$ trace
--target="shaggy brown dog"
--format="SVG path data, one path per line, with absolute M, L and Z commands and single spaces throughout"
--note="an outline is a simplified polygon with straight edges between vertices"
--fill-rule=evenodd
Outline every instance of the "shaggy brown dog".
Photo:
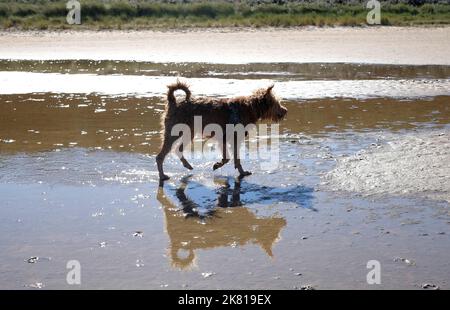
M 156 158 L 160 181 L 170 179 L 163 171 L 163 163 L 166 156 L 171 150 L 173 145 L 181 136 L 173 136 L 171 133 L 174 126 L 178 124 L 186 124 L 190 129 L 191 135 L 190 140 L 192 141 L 196 133 L 194 131 L 194 116 L 202 116 L 202 131 L 209 124 L 218 124 L 222 129 L 222 133 L 225 133 L 227 124 L 241 124 L 245 127 L 249 124 L 254 124 L 260 120 L 268 120 L 277 122 L 284 118 L 288 110 L 281 105 L 279 101 L 272 93 L 273 85 L 265 89 L 260 89 L 256 91 L 250 96 L 245 96 L 228 99 L 222 99 L 206 97 L 193 98 L 188 86 L 184 83 L 178 81 L 168 87 L 167 97 L 168 101 L 162 120 L 162 125 L 164 129 L 162 139 L 163 143 L 160 152 Z M 213 169 L 215 170 L 221 167 L 229 161 L 227 146 L 230 138 L 223 134 L 223 137 L 213 137 L 217 140 L 222 151 L 222 161 L 215 163 Z M 232 147 L 235 169 L 238 169 L 240 176 L 245 176 L 252 173 L 244 171 L 241 165 L 238 151 L 240 142 L 235 135 L 234 144 Z M 176 152 L 184 167 L 188 169 L 193 169 L 183 155 L 183 142 L 180 147 L 176 147 Z M 174 92 L 178 90 L 184 91 L 186 96 L 184 101 L 176 103 Z

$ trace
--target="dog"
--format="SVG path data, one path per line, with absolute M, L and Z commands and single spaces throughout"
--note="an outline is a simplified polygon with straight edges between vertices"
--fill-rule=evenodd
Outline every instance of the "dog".
M 192 141 L 196 133 L 194 131 L 194 116 L 202 116 L 202 131 L 209 124 L 217 124 L 222 128 L 222 132 L 225 133 L 227 124 L 237 125 L 241 123 L 244 127 L 250 124 L 255 124 L 259 121 L 264 120 L 279 122 L 286 116 L 287 110 L 280 102 L 272 92 L 274 85 L 256 90 L 252 95 L 232 98 L 193 97 L 186 83 L 177 80 L 177 82 L 168 86 L 167 99 L 167 103 L 161 120 L 161 124 L 163 128 L 161 149 L 156 158 L 157 167 L 159 175 L 160 183 L 169 179 L 169 176 L 165 175 L 163 169 L 163 163 L 165 158 L 171 150 L 174 143 L 183 135 L 175 136 L 172 135 L 172 130 L 175 125 L 182 124 L 189 126 L 191 134 L 190 141 Z M 217 141 L 222 152 L 222 160 L 213 164 L 213 170 L 217 169 L 229 162 L 229 157 L 227 147 L 229 137 L 224 136 L 222 137 L 214 137 Z M 234 138 L 233 153 L 234 165 L 241 177 L 252 174 L 248 171 L 245 171 L 242 167 L 238 153 L 239 145 L 242 141 L 238 141 Z M 192 167 L 183 155 L 183 142 L 180 146 L 175 148 L 177 155 L 185 168 L 192 170 Z M 183 101 L 177 102 L 174 94 L 176 90 L 181 90 L 185 93 L 185 97 Z

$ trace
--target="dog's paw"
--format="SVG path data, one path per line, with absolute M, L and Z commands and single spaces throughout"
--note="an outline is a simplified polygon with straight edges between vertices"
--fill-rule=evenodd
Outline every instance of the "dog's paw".
M 183 166 L 189 170 L 193 170 L 193 168 L 188 162 L 184 162 L 183 165 Z
M 160 175 L 160 181 L 165 181 L 170 179 L 170 177 L 166 175 L 162 175 L 161 177 Z
M 213 166 L 213 170 L 217 170 L 217 169 L 222 167 L 229 162 L 229 159 L 222 159 L 222 161 L 220 162 L 216 162 Z
M 242 171 L 244 172 L 240 173 L 240 177 L 243 177 L 248 176 L 252 174 L 252 172 L 248 171 Z

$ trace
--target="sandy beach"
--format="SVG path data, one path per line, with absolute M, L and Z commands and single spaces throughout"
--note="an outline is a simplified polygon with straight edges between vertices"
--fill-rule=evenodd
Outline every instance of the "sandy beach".
M 27 59 L 52 60 L 57 59 L 128 60 L 158 62 L 200 62 L 219 63 L 280 62 L 319 62 L 324 63 L 335 62 L 398 64 L 431 64 L 450 65 L 450 27 L 432 27 L 428 28 L 408 27 L 326 28 L 307 27 L 294 29 L 243 29 L 239 30 L 229 29 L 174 31 L 116 31 L 8 32 L 0 32 L 0 59 Z

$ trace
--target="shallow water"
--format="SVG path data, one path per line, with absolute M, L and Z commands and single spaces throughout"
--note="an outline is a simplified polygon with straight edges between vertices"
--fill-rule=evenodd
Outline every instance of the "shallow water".
M 0 60 L 0 71 L 13 71 L 44 73 L 63 73 L 67 74 L 86 73 L 101 75 L 121 74 L 145 76 L 168 76 L 181 75 L 186 78 L 219 77 L 230 79 L 258 79 L 297 80 L 334 80 L 403 79 L 419 78 L 436 79 L 450 79 L 450 66 L 430 65 L 419 65 L 415 66 L 401 65 L 366 64 L 338 63 L 261 63 L 239 64 L 218 64 L 189 62 L 185 63 L 161 63 L 130 61 L 101 60 L 97 61 L 85 60 L 55 60 L 51 61 L 25 60 Z
M 92 94 L 70 94 L 37 93 L 29 94 L 1 95 L 0 149 L 4 153 L 30 152 L 59 150 L 68 147 L 79 147 L 103 150 L 126 151 L 154 155 L 160 150 L 160 117 L 164 108 L 164 99 L 159 97 L 150 97 L 140 98 L 125 96 L 116 97 Z M 367 99 L 340 98 L 288 101 L 284 102 L 289 111 L 287 118 L 280 124 L 280 134 L 292 133 L 316 136 L 323 136 L 337 132 L 364 132 L 378 130 L 394 131 L 426 127 L 443 127 L 450 123 L 450 108 L 447 95 L 432 98 L 395 100 L 391 98 Z
M 448 129 L 450 121 L 449 67 L 378 66 L 338 65 L 320 70 L 320 65 L 258 65 L 250 66 L 202 65 L 164 64 L 105 62 L 4 62 L 0 63 L 2 84 L 0 101 L 0 288 L 23 288 L 40 281 L 47 288 L 152 288 L 156 289 L 213 288 L 298 288 L 309 283 L 317 288 L 419 288 L 424 283 L 434 283 L 445 289 L 449 286 L 450 222 L 449 203 L 423 199 L 419 195 L 368 197 L 329 191 L 323 188 L 321 176 L 333 168 L 337 159 L 384 143 L 394 136 L 432 129 Z M 238 181 L 231 164 L 215 172 L 211 170 L 214 160 L 192 159 L 194 170 L 189 174 L 173 156 L 167 159 L 165 166 L 172 179 L 159 189 L 154 157 L 159 147 L 159 118 L 164 108 L 163 87 L 178 73 L 192 78 L 192 88 L 200 94 L 228 96 L 235 90 L 240 94 L 248 93 L 256 86 L 274 82 L 289 111 L 288 117 L 280 125 L 280 159 L 277 170 L 263 170 L 258 160 L 246 159 L 242 164 L 255 174 Z M 73 259 L 79 260 L 82 267 L 82 286 L 71 286 L 66 283 L 66 262 Z M 367 261 L 377 259 L 382 265 L 382 285 L 366 284 Z M 35 264 L 25 262 L 32 256 L 41 257 Z M 411 260 L 412 264 L 397 261 L 399 257 Z
M 355 98 L 359 99 L 374 98 L 386 98 L 409 99 L 448 95 L 450 87 L 450 79 L 432 79 L 366 80 L 298 80 L 280 81 L 269 79 L 227 79 L 213 77 L 209 78 L 192 78 L 188 80 L 194 95 L 204 95 L 222 97 L 249 95 L 255 90 L 262 87 L 267 87 L 276 81 L 276 94 L 285 100 L 293 100 L 327 98 Z M 175 82 L 175 77 L 159 76 L 113 75 L 75 74 L 43 73 L 15 72 L 0 72 L 0 82 L 2 86 L 0 94 L 22 94 L 26 88 L 30 93 L 39 93 L 48 92 L 77 94 L 95 93 L 101 95 L 130 96 L 141 97 L 164 96 L 168 85 Z

